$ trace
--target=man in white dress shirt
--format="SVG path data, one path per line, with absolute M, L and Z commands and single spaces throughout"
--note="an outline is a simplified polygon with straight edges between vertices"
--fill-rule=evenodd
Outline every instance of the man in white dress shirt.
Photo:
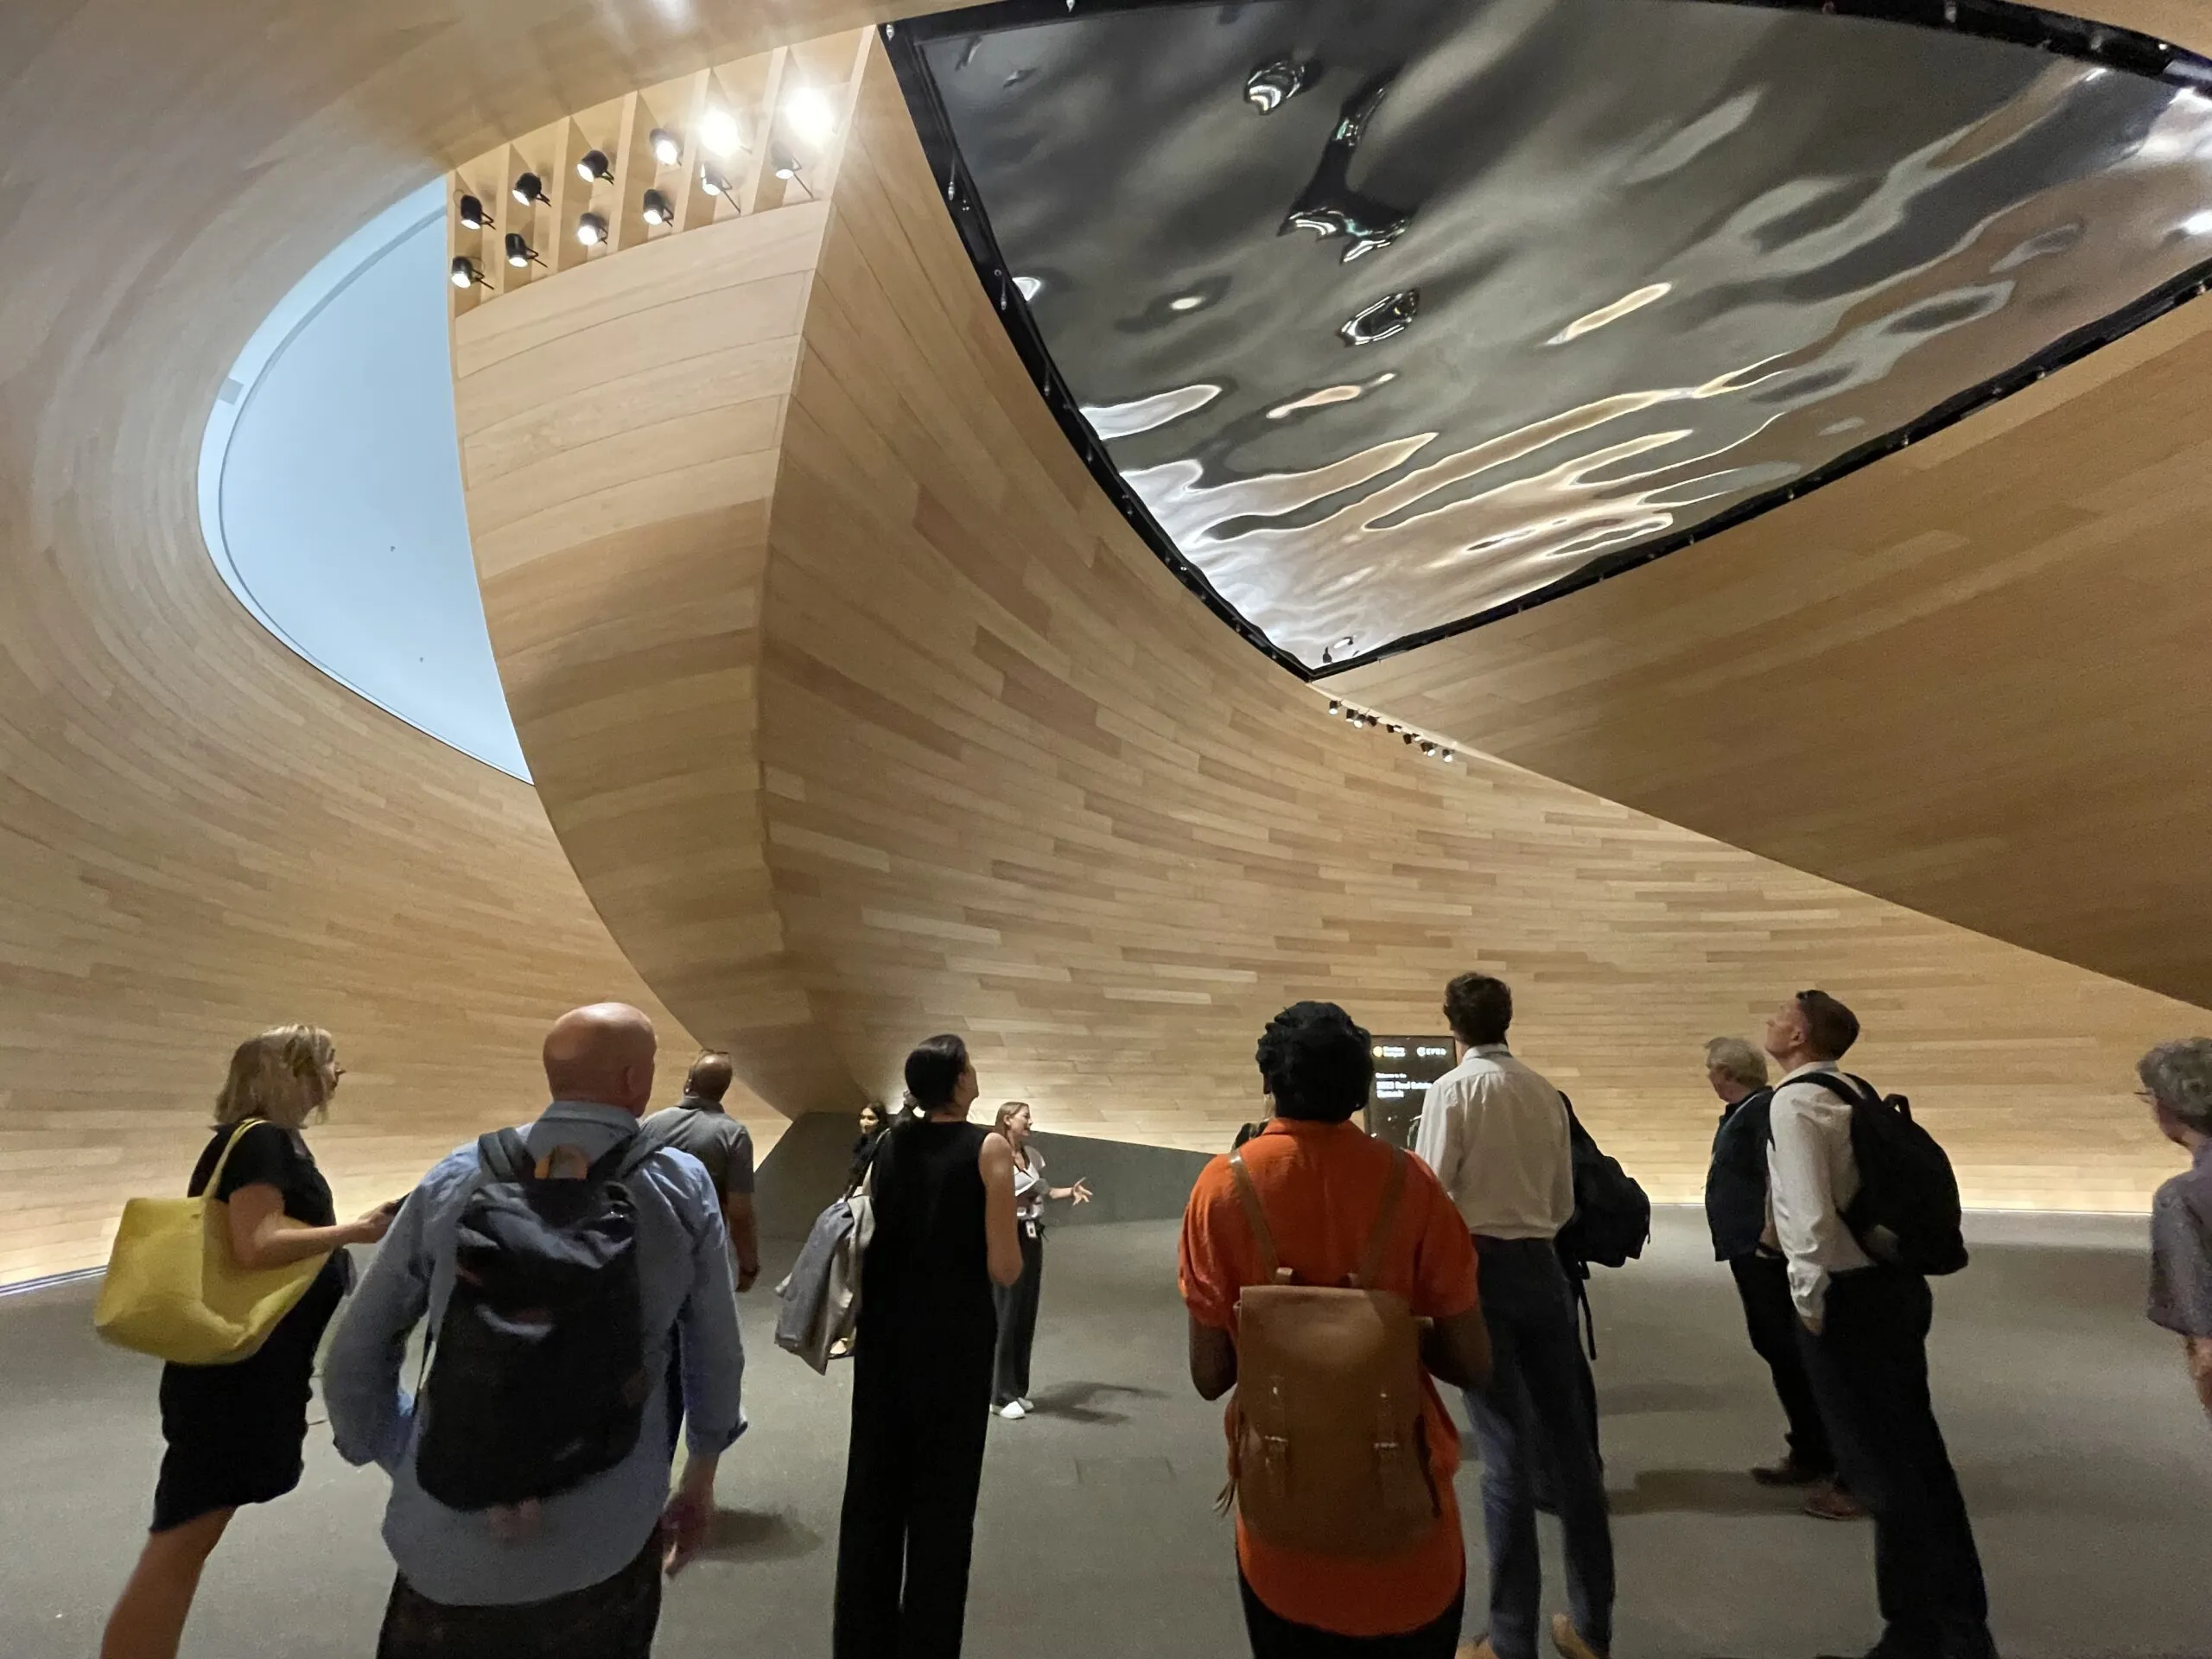
M 1553 1242 L 1574 1210 L 1568 1110 L 1559 1090 L 1509 1052 L 1504 1041 L 1513 1013 L 1510 988 L 1493 976 L 1464 973 L 1447 986 L 1443 1012 L 1453 1033 L 1459 1065 L 1428 1087 L 1414 1150 L 1434 1171 L 1474 1236 L 1481 1303 L 1492 1350 L 1491 1381 L 1464 1395 L 1481 1448 L 1485 1527 L 1490 1554 L 1490 1601 L 1487 1637 L 1460 1649 L 1464 1659 L 1534 1659 L 1541 1596 L 1534 1474 L 1542 1454 L 1556 1471 L 1570 1611 L 1552 1620 L 1552 1643 L 1566 1659 L 1601 1659 L 1610 1646 L 1616 1583 L 1603 1475 L 1589 1423 L 1572 1294 Z
M 1870 1096 L 1872 1091 L 1840 1074 L 1837 1063 L 1859 1036 L 1859 1020 L 1843 1003 L 1819 990 L 1806 990 L 1783 1003 L 1768 1020 L 1764 1043 L 1784 1072 L 1770 1106 L 1770 1193 L 1775 1234 L 1787 1259 L 1790 1293 L 1801 1322 L 1806 1367 L 1846 1483 L 1875 1519 L 1877 1592 L 1885 1631 L 1867 1659 L 1994 1659 L 1984 1580 L 1968 1516 L 1930 1402 L 1925 1347 L 1933 1301 L 1924 1276 L 1872 1260 L 1843 1218 L 1861 1185 L 1851 1140 L 1852 1106 L 1822 1076 Z

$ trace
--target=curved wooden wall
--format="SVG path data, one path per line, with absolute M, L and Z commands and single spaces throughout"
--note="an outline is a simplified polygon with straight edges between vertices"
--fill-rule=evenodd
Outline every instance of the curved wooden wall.
M 2212 593 L 2204 552 L 2212 517 L 2212 302 L 2201 299 L 1941 435 L 1718 537 L 1529 613 L 1332 679 L 1343 695 L 1560 779 L 1898 903 L 2198 1004 L 2212 997 Z M 2212 53 L 2212 9 L 2187 0 L 2102 0 L 2098 15 Z
M 712 648 L 759 672 L 742 702 L 685 697 L 690 663 L 632 633 L 619 674 L 555 660 L 550 626 L 510 661 L 524 740 L 558 822 L 632 787 L 612 779 L 633 753 L 690 758 L 650 786 L 729 800 L 712 845 L 680 814 L 626 813 L 619 837 L 569 842 L 588 891 L 659 890 L 758 923 L 780 1000 L 804 997 L 804 1014 L 763 1047 L 765 1071 L 795 1033 L 836 1067 L 771 1102 L 791 1111 L 889 1087 L 912 1039 L 949 1027 L 970 1037 L 989 1097 L 1027 1096 L 1053 1128 L 1211 1147 L 1257 1105 L 1251 1046 L 1267 1016 L 1297 996 L 1336 996 L 1376 1030 L 1431 1030 L 1443 979 L 1479 963 L 1516 982 L 1520 1048 L 1571 1090 L 1600 1134 L 1663 1197 L 1693 1195 L 1712 1126 L 1697 1049 L 1806 982 L 1827 983 L 1867 1016 L 1866 1068 L 1917 1095 L 1955 1143 L 1978 1203 L 2133 1207 L 2170 1162 L 2132 1097 L 2131 1061 L 2152 1039 L 2196 1023 L 2195 1010 L 1840 887 L 1500 763 L 1426 760 L 1379 731 L 1353 731 L 1215 621 L 1124 527 L 1068 448 L 1006 341 L 956 238 L 880 52 L 870 60 L 799 320 L 761 551 L 729 556 L 724 577 L 757 597 Z M 486 492 L 493 391 L 566 374 L 611 387 L 588 428 L 548 403 L 542 424 L 570 476 L 704 404 L 672 366 L 621 379 L 620 330 L 657 315 L 658 258 L 686 246 L 744 283 L 778 213 L 618 256 L 461 317 L 459 395 L 472 505 L 497 637 L 524 615 L 644 616 L 667 572 L 693 563 L 681 497 L 663 488 L 664 522 L 570 561 L 567 531 L 511 544 Z M 601 897 L 620 942 L 695 1030 L 743 1039 L 747 990 L 694 976 L 694 938 L 676 907 L 626 920 Z M 639 481 L 693 453 L 673 443 L 629 449 Z M 562 335 L 517 308 L 559 303 L 592 323 Z M 493 374 L 476 365 L 509 328 L 527 334 Z M 579 792 L 568 803 L 538 758 L 559 753 Z M 730 454 L 753 441 L 741 422 L 717 416 Z
M 199 540 L 194 480 L 205 419 L 238 347 L 305 270 L 370 215 L 461 158 L 581 105 L 709 63 L 917 8 L 835 0 L 702 0 L 682 14 L 639 0 L 552 12 L 527 0 L 452 0 L 434 10 L 340 6 L 307 17 L 292 0 L 14 0 L 0 10 L 0 147 L 10 211 L 0 223 L 0 1284 L 98 1262 L 124 1197 L 176 1188 L 197 1149 L 230 1044 L 270 1020 L 307 1017 L 333 1027 L 351 1072 L 319 1147 L 345 1206 L 389 1198 L 456 1141 L 537 1103 L 536 1044 L 543 1019 L 582 996 L 627 995 L 660 1011 L 591 909 L 530 790 L 412 730 L 328 682 L 263 631 L 225 589 Z

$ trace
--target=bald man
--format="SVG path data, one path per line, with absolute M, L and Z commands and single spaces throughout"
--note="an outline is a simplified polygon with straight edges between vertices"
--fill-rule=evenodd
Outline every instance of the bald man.
M 533 1168 L 518 1183 L 526 1191 L 582 1177 L 599 1160 L 626 1145 L 620 1182 L 631 1198 L 645 1376 L 658 1383 L 680 1349 L 680 1389 L 648 1386 L 633 1446 L 613 1466 L 518 1508 L 461 1511 L 430 1498 L 415 1477 L 422 1422 L 400 1380 L 409 1334 L 418 1322 L 438 1330 L 454 1281 L 456 1236 L 463 1211 L 481 1185 L 503 1179 L 474 1142 L 434 1167 L 406 1202 L 343 1319 L 327 1363 L 324 1385 L 336 1448 L 353 1464 L 378 1463 L 393 1479 L 384 1534 L 398 1570 L 378 1648 L 379 1659 L 454 1659 L 493 1652 L 613 1659 L 648 1659 L 658 1617 L 661 1573 L 680 1570 L 705 1534 L 719 1455 L 743 1432 L 742 1358 L 728 1240 L 717 1192 L 696 1158 L 637 1141 L 653 1084 L 656 1044 L 651 1020 L 629 1005 L 608 1002 L 571 1010 L 548 1031 L 542 1052 L 551 1103 L 518 1133 Z M 680 1485 L 670 1497 L 672 1404 L 683 1409 L 690 1455 Z
M 761 1268 L 754 1196 L 754 1154 L 747 1126 L 728 1116 L 722 1102 L 734 1078 L 729 1055 L 710 1049 L 702 1052 L 689 1070 L 681 1102 L 645 1119 L 645 1131 L 659 1142 L 696 1156 L 715 1185 L 736 1261 L 736 1287 L 741 1294 L 753 1288 Z

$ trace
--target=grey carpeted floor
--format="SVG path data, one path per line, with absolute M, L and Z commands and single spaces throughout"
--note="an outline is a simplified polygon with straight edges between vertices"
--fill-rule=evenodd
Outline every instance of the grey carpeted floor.
M 1939 1408 L 1975 1513 L 2004 1651 L 2018 1657 L 2212 1654 L 2206 1538 L 2212 1515 L 2212 1429 L 2195 1406 L 2173 1342 L 2143 1322 L 2140 1224 L 2085 1219 L 1981 1218 L 1975 1266 L 1940 1287 L 1935 1358 Z M 976 1659 L 1144 1659 L 1242 1653 L 1228 1527 L 1211 1512 L 1222 1467 L 1217 1409 L 1197 1401 L 1185 1382 L 1170 1224 L 1135 1223 L 1065 1231 L 1052 1245 L 1038 1357 L 1039 1418 L 992 1427 L 966 1650 Z M 1622 1576 L 1618 1652 L 1627 1659 L 1855 1652 L 1874 1634 L 1868 1530 L 1803 1518 L 1739 1473 L 1778 1450 L 1779 1418 L 1745 1344 L 1728 1276 L 1708 1260 L 1695 1216 L 1668 1211 L 1647 1259 L 1599 1284 L 1600 1379 Z M 10 1659 L 83 1659 L 137 1547 L 159 1451 L 152 1363 L 102 1348 L 88 1330 L 89 1288 L 0 1299 L 0 1654 Z M 716 1547 L 671 1589 L 658 1652 L 666 1659 L 824 1655 L 847 1410 L 843 1376 L 821 1380 L 769 1343 L 772 1305 L 757 1294 L 747 1306 L 752 1433 L 724 1462 Z M 212 1564 L 185 1649 L 200 1659 L 368 1656 L 391 1572 L 377 1535 L 383 1480 L 339 1464 L 318 1428 L 301 1491 L 241 1516 Z M 1462 1472 L 1463 1501 L 1475 1516 L 1472 1466 Z

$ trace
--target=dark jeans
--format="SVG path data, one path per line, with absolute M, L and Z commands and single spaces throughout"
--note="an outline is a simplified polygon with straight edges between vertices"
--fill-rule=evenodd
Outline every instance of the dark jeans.
M 1464 1613 L 1465 1586 L 1443 1615 L 1431 1624 L 1414 1631 L 1384 1636 L 1350 1637 L 1284 1620 L 1262 1603 L 1239 1572 L 1239 1585 L 1251 1649 L 1255 1659 L 1453 1659 Z
M 541 1601 L 510 1605 L 450 1606 L 424 1599 L 401 1577 L 393 1584 L 377 1648 L 377 1659 L 650 1659 L 661 1605 L 661 1542 L 657 1532 L 629 1567 L 597 1585 Z
M 1043 1252 L 1041 1232 L 1027 1222 L 1020 1225 L 1020 1241 L 1023 1263 L 1022 1275 L 1014 1285 L 992 1287 L 999 1327 L 995 1351 L 993 1406 L 1001 1406 L 1028 1397 L 1031 1362 L 1040 1298 Z
M 1836 1274 L 1830 1281 L 1821 1335 L 1801 1330 L 1801 1344 L 1811 1384 L 1834 1444 L 1843 1478 L 1874 1518 L 1878 1597 L 1885 1627 L 1878 1651 L 1886 1659 L 1993 1659 L 1985 1584 L 1969 1519 L 1930 1401 L 1925 1348 L 1933 1301 L 1924 1278 L 1878 1266 Z
M 834 1659 L 956 1659 L 962 1646 L 975 1521 L 987 1434 L 992 1332 L 979 1322 L 973 1331 L 937 1331 L 928 1337 L 866 1325 L 855 1348 L 855 1391 L 835 1589 Z
M 1603 1475 L 1586 1404 L 1585 1371 L 1568 1283 L 1549 1240 L 1509 1240 L 1477 1236 L 1479 1287 L 1493 1358 L 1489 1385 L 1464 1395 L 1481 1447 L 1484 1504 L 1490 1557 L 1489 1639 L 1501 1659 L 1535 1659 L 1541 1589 L 1535 1517 L 1535 1477 L 1541 1452 L 1556 1471 L 1558 1503 L 1564 1536 L 1569 1611 L 1578 1633 L 1600 1652 L 1610 1648 L 1616 1581 Z
M 1786 1258 L 1762 1252 L 1733 1258 L 1729 1262 L 1739 1294 L 1751 1344 L 1767 1365 L 1788 1423 L 1788 1446 L 1792 1462 L 1815 1474 L 1832 1477 L 1836 1470 L 1835 1457 L 1814 1394 L 1799 1341 L 1801 1324 L 1789 1291 Z

